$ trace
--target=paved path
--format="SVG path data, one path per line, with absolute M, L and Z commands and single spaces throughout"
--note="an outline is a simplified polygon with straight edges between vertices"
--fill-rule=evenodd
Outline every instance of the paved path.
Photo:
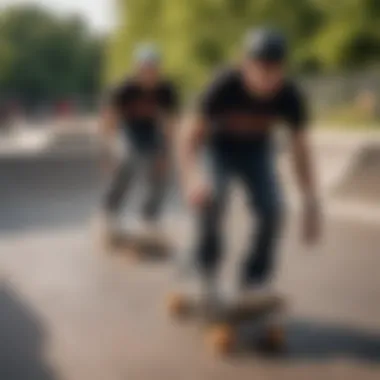
M 79 158 L 73 160 L 44 158 L 37 161 L 13 160 L 0 162 L 0 311 L 0 379 L 63 380 L 203 379 L 367 379 L 378 379 L 380 375 L 380 279 L 378 275 L 380 238 L 379 225 L 327 218 L 324 243 L 312 253 L 297 243 L 297 215 L 291 215 L 279 262 L 276 284 L 292 301 L 287 326 L 289 353 L 281 359 L 269 360 L 248 353 L 223 362 L 206 354 L 200 335 L 191 325 L 181 328 L 167 319 L 163 309 L 163 299 L 167 290 L 174 285 L 173 267 L 168 263 L 135 265 L 122 258 L 112 258 L 100 253 L 91 231 L 91 221 L 100 192 L 100 179 L 93 161 Z M 249 225 L 238 198 L 233 207 L 230 220 L 231 240 L 227 247 L 241 248 Z M 172 211 L 173 233 L 182 225 L 184 218 L 175 207 Z M 239 257 L 239 249 L 234 250 L 224 274 L 230 276 Z

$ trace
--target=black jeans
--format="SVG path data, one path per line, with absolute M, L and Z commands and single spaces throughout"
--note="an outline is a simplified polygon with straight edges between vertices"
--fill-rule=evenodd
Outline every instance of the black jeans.
M 247 193 L 250 207 L 249 212 L 257 215 L 257 227 L 256 234 L 252 233 L 250 245 L 241 269 L 241 286 L 247 286 L 253 283 L 266 281 L 272 270 L 277 239 L 279 234 L 281 225 L 281 211 L 280 190 L 276 180 L 273 147 L 269 144 L 259 144 L 249 151 L 232 152 L 213 152 L 210 156 L 211 166 L 210 170 L 214 193 L 210 203 L 199 213 L 198 228 L 198 244 L 196 248 L 196 260 L 203 275 L 214 275 L 221 260 L 222 251 L 221 228 L 230 179 L 234 177 L 241 182 Z
M 130 147 L 128 158 L 121 162 L 118 168 L 105 198 L 105 209 L 111 213 L 117 213 L 121 210 L 122 203 L 127 196 L 134 179 L 137 173 L 143 171 L 146 178 L 146 197 L 143 203 L 142 213 L 145 220 L 155 221 L 160 215 L 166 190 L 168 165 L 167 158 L 162 140 L 158 139 L 147 139 L 143 136 L 127 134 Z

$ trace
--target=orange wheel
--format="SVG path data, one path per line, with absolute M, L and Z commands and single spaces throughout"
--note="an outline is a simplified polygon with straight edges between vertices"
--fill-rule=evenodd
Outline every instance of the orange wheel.
M 234 348 L 236 341 L 235 333 L 233 328 L 228 325 L 223 324 L 219 325 L 216 325 L 212 327 L 207 331 L 206 336 L 206 343 L 211 349 L 215 353 L 219 355 L 225 355 L 231 352 Z
M 286 335 L 283 326 L 278 325 L 268 326 L 264 339 L 264 347 L 269 350 L 273 352 L 279 352 L 284 350 L 286 345 Z
M 166 304 L 170 316 L 178 318 L 184 317 L 188 314 L 189 310 L 189 302 L 183 295 L 176 293 L 168 296 Z

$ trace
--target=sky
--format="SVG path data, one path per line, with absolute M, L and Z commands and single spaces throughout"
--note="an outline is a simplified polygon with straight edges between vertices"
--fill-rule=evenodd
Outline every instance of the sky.
M 106 31 L 111 28 L 113 23 L 112 4 L 113 0 L 0 0 L 0 7 L 9 5 L 24 4 L 39 4 L 47 7 L 57 12 L 74 13 L 72 12 L 78 13 L 85 17 L 96 30 L 102 31 Z

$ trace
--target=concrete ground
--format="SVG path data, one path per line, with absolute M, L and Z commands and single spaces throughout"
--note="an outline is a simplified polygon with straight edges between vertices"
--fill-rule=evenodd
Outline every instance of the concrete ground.
M 182 327 L 167 318 L 164 308 L 164 298 L 168 290 L 176 286 L 174 266 L 170 263 L 133 263 L 122 257 L 112 257 L 101 252 L 92 227 L 93 218 L 102 185 L 95 161 L 88 157 L 67 157 L 49 155 L 32 158 L 2 158 L 0 165 L 0 380 L 74 380 L 193 379 L 306 379 L 378 379 L 380 375 L 380 278 L 377 271 L 380 266 L 380 224 L 353 218 L 349 219 L 327 214 L 323 243 L 315 250 L 307 249 L 300 244 L 298 237 L 300 221 L 296 212 L 291 212 L 280 255 L 275 284 L 290 300 L 286 326 L 289 348 L 285 355 L 275 359 L 265 358 L 249 350 L 223 361 L 208 354 L 200 333 L 191 323 Z M 228 244 L 230 256 L 223 274 L 232 278 L 250 225 L 239 196 L 233 202 L 229 226 L 231 238 Z M 170 208 L 168 226 L 173 236 L 181 235 L 186 219 L 176 203 Z

